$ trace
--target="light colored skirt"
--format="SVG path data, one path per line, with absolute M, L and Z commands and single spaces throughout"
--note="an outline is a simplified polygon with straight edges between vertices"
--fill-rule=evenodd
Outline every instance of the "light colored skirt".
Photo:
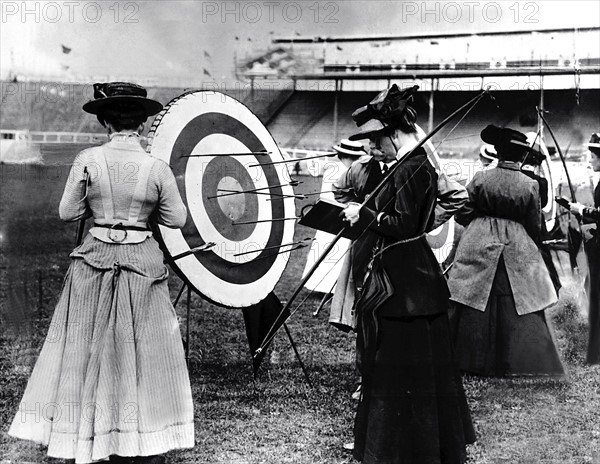
M 191 390 L 177 318 L 170 300 L 167 283 L 168 272 L 163 263 L 163 255 L 154 239 L 150 238 L 140 244 L 118 245 L 104 243 L 88 235 L 84 243 L 71 254 L 72 262 L 65 278 L 63 290 L 53 316 L 49 331 L 9 431 L 10 435 L 48 445 L 49 456 L 85 463 L 106 459 L 109 455 L 140 456 L 160 454 L 172 449 L 194 447 L 193 408 Z

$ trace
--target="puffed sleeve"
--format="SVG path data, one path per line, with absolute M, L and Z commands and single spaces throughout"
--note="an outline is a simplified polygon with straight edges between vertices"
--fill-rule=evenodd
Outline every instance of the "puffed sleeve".
M 353 177 L 353 164 L 343 173 L 333 185 L 332 192 L 333 190 L 334 199 L 339 202 L 346 204 L 352 202 L 359 202 L 354 188 Z
M 88 151 L 84 150 L 77 155 L 71 168 L 65 187 L 59 206 L 59 215 L 62 220 L 68 222 L 90 217 L 92 213 L 85 198 L 86 190 L 86 184 L 85 173 L 87 170 L 87 163 L 89 160 Z
M 158 172 L 159 189 L 159 196 L 158 203 L 152 218 L 157 223 L 172 228 L 181 228 L 185 225 L 187 217 L 187 210 L 177 187 L 176 180 L 170 167 L 162 161 L 158 160 L 161 165 Z
M 365 207 L 361 209 L 360 220 L 362 227 L 366 226 L 379 234 L 401 240 L 412 238 L 424 232 L 423 228 L 428 226 L 422 223 L 424 219 L 429 222 L 429 218 L 423 218 L 423 210 L 427 205 L 429 201 L 435 201 L 431 197 L 435 194 L 434 190 L 437 179 L 428 169 L 420 169 L 420 165 L 412 164 L 399 169 L 394 173 L 394 180 L 393 197 L 389 200 L 394 206 L 388 210 L 385 203 L 377 206 L 383 211 L 378 211 Z

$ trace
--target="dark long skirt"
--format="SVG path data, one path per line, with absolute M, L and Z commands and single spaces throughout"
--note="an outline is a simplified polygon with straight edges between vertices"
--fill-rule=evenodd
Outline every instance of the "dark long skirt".
M 367 464 L 457 464 L 466 462 L 465 444 L 475 442 L 475 435 L 459 372 L 453 359 L 448 319 L 446 313 L 433 316 L 406 318 L 384 318 L 379 320 L 376 348 L 373 353 L 373 359 L 363 364 L 363 392 L 356 416 L 354 430 L 354 458 Z M 365 324 L 364 318 L 358 324 Z M 365 353 L 359 346 L 359 353 Z
M 595 240 L 585 245 L 586 253 L 588 258 L 589 274 L 589 338 L 587 356 L 587 362 L 591 364 L 600 364 L 600 248 Z
M 454 316 L 455 338 L 455 350 L 459 366 L 462 371 L 478 375 L 498 377 L 528 375 L 563 376 L 564 372 L 557 350 L 547 324 L 544 311 L 540 311 L 522 316 L 518 315 L 503 259 L 501 258 L 497 269 L 488 303 L 484 312 L 457 303 Z

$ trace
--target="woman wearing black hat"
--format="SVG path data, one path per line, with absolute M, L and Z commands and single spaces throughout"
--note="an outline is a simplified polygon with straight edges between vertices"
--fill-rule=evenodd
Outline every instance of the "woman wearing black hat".
M 455 349 L 460 367 L 463 371 L 486 376 L 540 375 L 563 376 L 564 371 L 545 318 L 544 310 L 556 303 L 557 295 L 537 245 L 542 228 L 541 200 L 538 182 L 520 171 L 521 163 L 530 148 L 525 135 L 515 130 L 490 125 L 481 132 L 481 139 L 495 146 L 499 160 L 497 168 L 477 173 L 467 187 L 469 198 L 467 205 L 456 214 L 456 221 L 466 227 L 457 249 L 454 264 L 449 277 L 450 299 L 457 304 Z
M 345 217 L 353 227 L 366 228 L 377 237 L 377 246 L 371 261 L 371 268 L 357 305 L 358 320 L 357 353 L 362 375 L 362 392 L 354 424 L 354 457 L 365 463 L 381 463 L 458 464 L 466 461 L 466 444 L 474 442 L 475 437 L 459 371 L 453 360 L 447 311 L 449 292 L 439 265 L 424 235 L 434 223 L 438 176 L 424 149 L 412 150 L 419 140 L 415 124 L 417 112 L 409 105 L 416 87 L 401 93 L 395 85 L 379 95 L 368 105 L 356 111 L 352 116 L 361 129 L 354 139 L 369 138 L 371 156 L 394 173 L 371 206 L 361 207 L 353 203 L 345 209 Z M 396 160 L 404 157 L 402 165 L 394 167 Z
M 572 212 L 581 216 L 587 223 L 595 223 L 596 227 L 594 231 L 591 239 L 585 242 L 585 249 L 588 260 L 589 272 L 589 339 L 587 357 L 587 362 L 591 364 L 600 364 L 600 231 L 600 184 L 595 186 L 594 195 L 594 207 L 590 207 L 577 203 L 571 203 L 570 208 Z M 593 133 L 587 145 L 590 152 L 590 163 L 593 171 L 600 172 L 600 133 Z
M 81 244 L 69 255 L 72 259 L 47 337 L 9 432 L 13 436 L 42 443 L 48 446 L 48 455 L 82 464 L 108 459 L 112 462 L 163 463 L 162 453 L 172 449 L 193 447 L 194 443 L 193 409 L 190 385 L 176 315 L 170 301 L 163 255 L 149 228 L 149 221 L 178 229 L 185 224 L 187 213 L 169 165 L 146 154 L 140 145 L 139 136 L 146 119 L 163 109 L 159 102 L 146 98 L 146 89 L 130 83 L 94 84 L 94 100 L 84 105 L 84 110 L 95 115 L 108 131 L 110 141 L 104 145 L 83 150 L 75 159 L 60 205 L 60 219 L 72 221 L 91 216 L 95 223 Z

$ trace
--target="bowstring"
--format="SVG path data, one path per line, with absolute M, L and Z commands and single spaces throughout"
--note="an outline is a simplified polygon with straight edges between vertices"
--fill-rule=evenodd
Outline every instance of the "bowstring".
M 326 277 L 330 274 L 338 263 L 353 247 L 357 245 L 358 241 L 369 229 L 376 221 L 376 217 L 369 222 L 369 223 L 363 230 L 355 240 L 353 240 L 344 252 L 335 262 L 331 269 L 327 271 L 315 286 L 316 287 L 321 284 Z M 482 93 L 474 103 L 451 129 L 446 135 L 434 148 L 435 151 L 445 141 L 465 118 L 477 105 L 486 93 Z M 397 195 L 404 189 L 420 169 L 429 161 L 427 156 L 424 161 L 417 167 L 409 178 L 397 189 L 396 194 Z M 313 288 L 308 293 L 303 300 L 294 307 L 284 321 L 284 323 L 292 317 L 300 308 L 303 304 L 316 290 Z M 278 331 L 276 331 L 263 341 L 260 348 L 264 349 L 274 338 Z M 382 209 L 387 208 L 393 200 L 397 197 L 393 194 L 383 206 Z M 410 152 L 406 154 L 410 156 Z

